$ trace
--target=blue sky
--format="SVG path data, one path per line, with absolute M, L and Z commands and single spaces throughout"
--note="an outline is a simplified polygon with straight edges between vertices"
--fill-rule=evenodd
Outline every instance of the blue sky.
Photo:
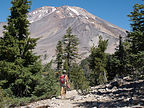
M 52 6 L 57 7 L 65 5 L 72 6 L 77 6 L 83 8 L 89 12 L 111 23 L 127 30 L 130 30 L 130 22 L 128 17 L 126 16 L 133 10 L 133 6 L 136 2 L 137 3 L 143 4 L 144 2 L 144 1 L 140 0 L 32 0 L 32 4 L 31 9 L 30 11 L 35 10 L 33 9 L 39 8 L 43 6 Z M 0 5 L 0 22 L 5 22 L 9 14 L 10 16 L 10 12 L 9 9 L 11 6 L 10 1 L 12 0 L 1 0 Z

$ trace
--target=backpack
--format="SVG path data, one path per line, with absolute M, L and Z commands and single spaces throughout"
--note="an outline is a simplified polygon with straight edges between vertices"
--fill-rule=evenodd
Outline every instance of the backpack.
M 65 75 L 61 75 L 60 78 L 61 85 L 62 84 L 65 82 Z

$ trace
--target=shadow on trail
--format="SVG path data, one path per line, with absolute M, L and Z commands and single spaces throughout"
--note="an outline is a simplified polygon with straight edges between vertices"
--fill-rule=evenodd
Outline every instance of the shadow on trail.
M 75 107 L 78 107 L 84 106 L 86 108 L 90 108 L 94 107 L 99 108 L 110 108 L 125 107 L 131 107 L 133 105 L 137 105 L 144 106 L 144 101 L 142 101 L 142 100 L 135 104 L 131 104 L 129 101 L 117 100 L 116 101 L 104 102 L 89 101 L 84 102 L 80 103 L 74 103 L 78 105 Z M 134 100 L 137 101 L 139 100 Z M 141 106 L 140 108 L 142 108 Z
M 105 101 L 101 100 L 102 101 L 97 100 L 99 101 L 89 101 L 78 103 L 74 103 L 77 104 L 77 107 L 83 106 L 87 108 L 95 107 L 100 108 L 109 108 L 122 107 L 126 107 L 137 106 L 135 105 L 141 106 L 138 108 L 140 108 L 144 107 L 144 81 L 140 81 L 142 82 L 130 82 L 129 84 L 125 84 L 121 86 L 120 86 L 114 91 L 111 90 L 109 91 L 106 90 L 106 87 L 101 89 L 105 89 L 105 92 L 98 91 L 96 92 L 91 92 L 93 95 L 104 96 L 102 97 L 107 96 L 111 97 L 112 100 L 110 102 L 109 100 Z

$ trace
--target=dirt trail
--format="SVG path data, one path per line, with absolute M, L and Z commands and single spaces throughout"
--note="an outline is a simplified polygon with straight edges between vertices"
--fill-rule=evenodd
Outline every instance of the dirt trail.
M 79 95 L 75 90 L 69 91 L 67 92 L 66 99 L 61 99 L 60 97 L 56 98 L 49 99 L 43 100 L 29 104 L 29 105 L 18 107 L 16 108 L 118 108 L 116 107 L 123 108 L 144 108 L 144 80 L 134 81 L 129 80 L 125 80 L 122 85 L 118 86 L 120 87 L 113 86 L 113 88 L 110 84 L 95 86 L 96 87 L 91 87 L 91 90 L 89 94 L 85 95 Z
M 37 102 L 31 103 L 25 106 L 17 107 L 18 108 L 80 108 L 77 106 L 77 102 L 81 96 L 79 95 L 78 94 L 75 90 L 71 90 L 73 91 L 68 91 L 65 99 L 61 99 L 60 96 L 57 98 L 53 97 L 55 98 L 43 100 Z

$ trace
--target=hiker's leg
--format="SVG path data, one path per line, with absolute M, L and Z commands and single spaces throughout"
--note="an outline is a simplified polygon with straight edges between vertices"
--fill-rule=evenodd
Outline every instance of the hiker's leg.
M 66 87 L 64 87 L 64 96 L 66 99 Z
M 61 99 L 63 95 L 63 87 L 61 87 Z

